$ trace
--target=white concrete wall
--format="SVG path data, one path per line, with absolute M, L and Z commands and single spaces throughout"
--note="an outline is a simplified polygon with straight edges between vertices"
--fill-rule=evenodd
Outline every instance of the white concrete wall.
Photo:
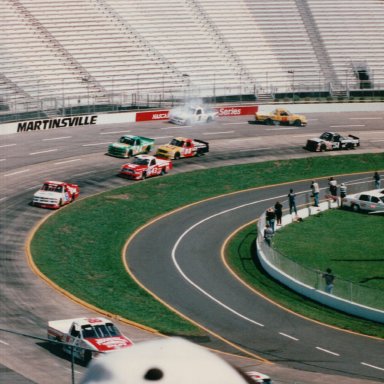
M 263 238 L 259 236 L 257 238 L 257 256 L 262 266 L 268 274 L 286 286 L 298 293 L 313 300 L 340 311 L 356 316 L 384 324 L 384 311 L 372 308 L 337 297 L 333 295 L 304 284 L 296 279 L 280 270 L 269 261 L 265 255 L 259 242 L 264 242 Z M 319 208 L 311 207 L 298 210 L 298 217 L 305 218 L 309 216 L 309 209 L 311 210 L 311 214 L 315 214 L 318 209 Z M 337 203 L 322 202 L 320 205 L 320 212 L 330 208 L 337 207 Z M 282 226 L 292 223 L 292 216 L 288 214 L 282 217 Z M 265 220 L 263 216 L 259 221 L 263 228 Z

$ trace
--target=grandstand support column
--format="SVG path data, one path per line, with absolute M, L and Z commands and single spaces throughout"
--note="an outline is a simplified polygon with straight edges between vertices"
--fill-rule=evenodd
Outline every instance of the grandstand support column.
M 190 78 L 189 74 L 184 73 L 183 75 L 182 75 L 185 80 L 184 89 L 184 98 L 185 100 L 190 99 Z
M 215 105 L 216 101 L 216 74 L 214 71 L 213 76 L 213 102 Z
M 240 103 L 242 103 L 242 69 L 240 69 L 239 76 L 239 89 Z
M 136 99 L 136 103 L 138 109 L 139 107 L 139 99 L 140 95 L 139 97 L 140 91 L 140 75 L 138 72 L 137 77 L 137 82 Z
M 295 101 L 295 71 L 293 70 L 289 70 L 288 73 L 292 75 L 292 86 L 291 84 L 292 92 L 292 101 L 294 105 Z
M 37 103 L 39 111 L 41 110 L 40 99 L 40 79 L 38 79 L 37 82 Z
M 62 114 L 64 117 L 65 113 L 65 100 L 64 85 L 64 79 L 63 77 L 61 83 L 62 81 Z

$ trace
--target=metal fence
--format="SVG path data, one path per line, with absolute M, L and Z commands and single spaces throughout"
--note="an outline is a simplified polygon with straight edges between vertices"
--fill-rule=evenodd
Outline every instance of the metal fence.
M 292 259 L 294 258 L 282 254 L 265 243 L 263 237 L 263 233 L 265 226 L 265 214 L 259 219 L 258 226 L 258 245 L 268 262 L 284 273 L 296 280 L 314 289 L 325 291 L 325 283 L 322 277 L 323 271 L 315 270 L 299 264 Z M 337 277 L 337 284 L 335 284 L 332 294 L 337 297 L 347 300 L 351 302 L 380 310 L 384 310 L 383 290 L 371 288 Z M 347 184 L 348 190 L 348 194 L 351 194 L 374 189 L 373 181 L 360 181 L 352 184 Z M 308 215 L 318 214 L 312 207 L 312 199 L 310 191 L 297 196 L 298 203 L 302 209 L 308 209 Z M 337 207 L 341 201 L 332 204 L 330 199 L 327 204 Z M 324 191 L 324 196 L 327 196 L 328 191 Z

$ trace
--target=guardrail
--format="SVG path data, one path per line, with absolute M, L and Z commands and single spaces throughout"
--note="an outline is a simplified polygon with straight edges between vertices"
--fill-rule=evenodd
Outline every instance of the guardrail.
M 374 289 L 339 278 L 337 278 L 337 283 L 334 288 L 332 294 L 325 292 L 325 284 L 322 277 L 322 272 L 302 266 L 288 257 L 283 255 L 271 247 L 265 242 L 263 234 L 265 226 L 265 214 L 259 218 L 258 225 L 258 234 L 256 242 L 258 257 L 264 269 L 273 277 L 285 285 L 297 292 L 307 297 L 338 310 L 360 317 L 379 322 L 384 323 L 384 312 L 383 291 L 378 289 Z M 312 206 L 312 199 L 309 191 L 297 197 L 304 203 L 298 211 L 298 216 L 304 218 L 328 209 L 338 208 L 340 203 L 340 199 L 322 201 L 319 208 Z M 374 189 L 373 182 L 362 182 L 348 185 L 348 194 L 366 190 Z M 282 226 L 291 224 L 295 219 L 289 214 L 282 217 Z

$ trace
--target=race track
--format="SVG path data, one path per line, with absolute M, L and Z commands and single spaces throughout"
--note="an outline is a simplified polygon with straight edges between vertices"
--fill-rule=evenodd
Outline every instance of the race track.
M 308 113 L 309 125 L 305 128 L 256 126 L 248 124 L 246 116 L 234 119 L 224 118 L 208 126 L 190 127 L 179 127 L 163 123 L 151 123 L 73 128 L 1 136 L 0 154 L 1 264 L 1 303 L 0 328 L 42 338 L 46 336 L 46 321 L 54 319 L 92 315 L 91 311 L 55 291 L 31 271 L 25 255 L 25 242 L 30 231 L 48 212 L 28 205 L 33 193 L 45 179 L 70 180 L 80 185 L 83 197 L 130 182 L 115 176 L 124 160 L 104 156 L 107 145 L 127 131 L 155 138 L 158 144 L 166 143 L 173 136 L 185 135 L 203 139 L 210 142 L 212 152 L 203 158 L 179 161 L 175 166 L 174 172 L 273 159 L 325 155 L 308 153 L 301 148 L 307 139 L 329 129 L 360 136 L 363 144 L 355 153 L 384 152 L 384 110 L 373 113 L 360 112 L 327 114 L 314 112 Z M 342 376 L 352 384 L 351 374 L 359 382 L 383 382 L 384 371 L 360 363 L 383 367 L 382 361 L 378 360 L 383 350 L 382 342 L 331 330 L 282 311 L 251 293 L 234 279 L 221 264 L 219 248 L 225 238 L 238 226 L 253 219 L 268 206 L 268 200 L 252 204 L 252 209 L 238 210 L 215 217 L 188 232 L 175 249 L 176 264 L 170 259 L 177 238 L 193 224 L 224 209 L 286 194 L 286 187 L 264 190 L 235 195 L 232 199 L 213 200 L 214 204 L 196 206 L 188 212 L 190 220 L 175 216 L 164 219 L 179 225 L 177 229 L 164 236 L 165 250 L 155 268 L 167 269 L 170 277 L 178 280 L 180 296 L 170 297 L 156 285 L 156 279 L 140 274 L 140 280 L 148 279 L 156 293 L 190 316 L 206 315 L 198 319 L 227 338 L 276 363 L 267 369 L 281 378 L 288 372 L 294 377 L 292 371 L 284 371 L 284 367 L 299 368 L 318 373 L 304 375 L 300 372 L 301 382 L 319 382 L 330 375 Z M 55 383 L 68 383 L 70 379 L 70 364 L 67 358 L 53 353 L 47 344 L 38 340 L 3 331 L 0 336 L 1 376 L 13 379 L 9 382 L 51 383 L 53 373 Z M 136 342 L 155 337 L 149 333 L 119 323 L 123 331 Z M 177 270 L 176 265 L 200 287 L 233 310 L 232 312 L 191 285 Z M 215 265 L 215 279 L 206 279 L 207 262 Z M 82 366 L 76 366 L 76 379 L 85 370 Z M 191 252 L 196 263 L 190 263 L 185 247 Z M 229 293 L 218 286 L 219 282 L 231 288 Z M 280 334 L 298 338 L 297 342 Z M 187 242 L 195 239 L 192 249 Z M 147 230 L 160 230 L 155 225 Z M 338 357 L 322 350 L 338 353 Z M 357 364 L 355 368 L 349 367 L 352 362 Z M 140 248 L 136 242 L 131 246 Z M 338 376 L 338 383 L 344 380 Z

